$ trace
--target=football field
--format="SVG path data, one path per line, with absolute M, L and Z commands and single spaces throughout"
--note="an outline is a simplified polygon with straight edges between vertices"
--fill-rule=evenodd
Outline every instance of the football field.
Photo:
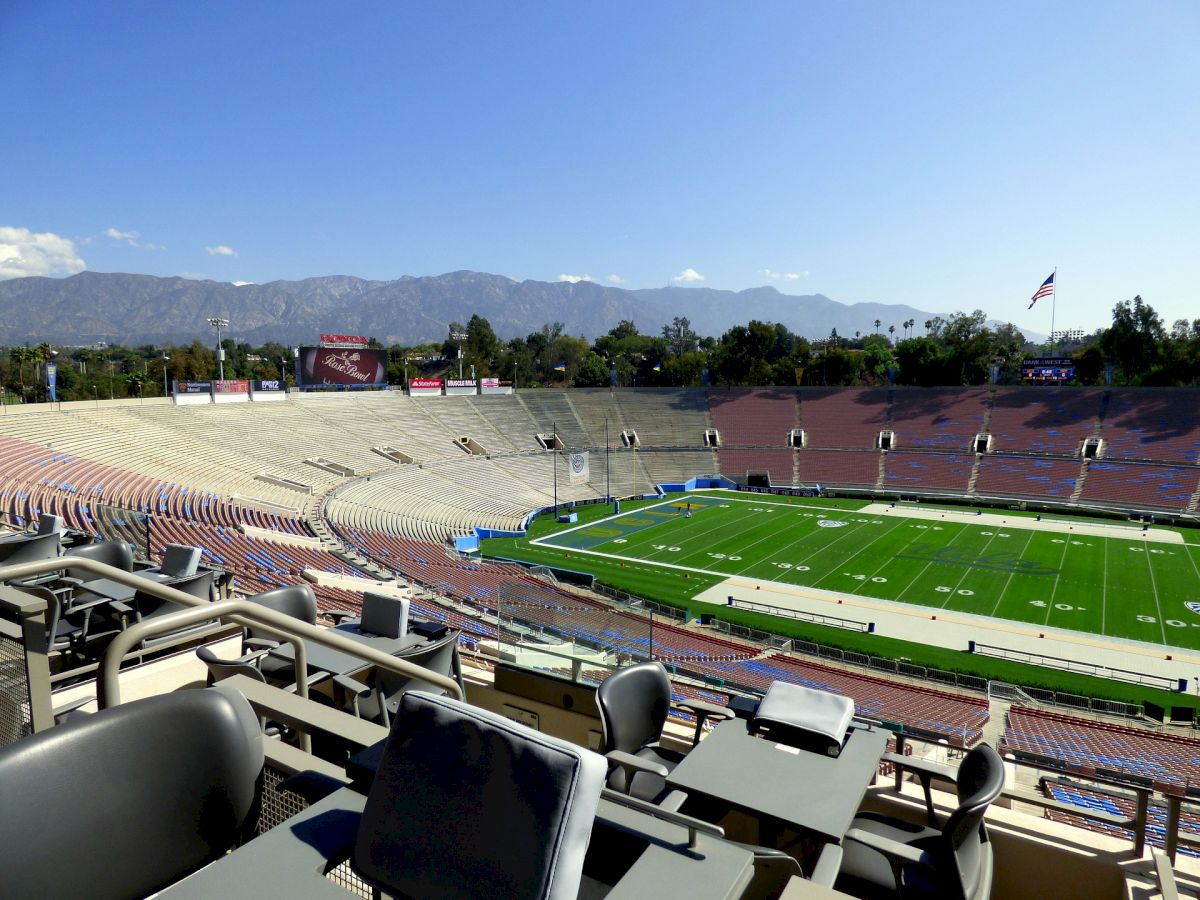
M 791 498 L 718 491 L 676 496 L 538 537 L 529 546 L 572 558 L 566 566 L 586 570 L 594 566 L 599 578 L 616 566 L 627 572 L 661 573 L 679 589 L 692 595 L 731 576 L 812 588 L 1191 649 L 1200 649 L 1200 546 L 1195 535 L 1162 528 L 1145 538 L 1136 526 L 1057 517 L 1039 519 L 1010 513 L 982 515 L 921 505 L 911 512 L 854 501 Z

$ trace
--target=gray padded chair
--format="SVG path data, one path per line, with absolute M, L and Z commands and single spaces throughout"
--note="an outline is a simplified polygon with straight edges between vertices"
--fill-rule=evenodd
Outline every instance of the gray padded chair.
M 135 558 L 133 545 L 122 541 L 99 541 L 94 543 L 71 548 L 65 551 L 64 556 L 70 558 L 81 558 L 90 559 L 131 573 L 134 569 Z M 72 570 L 67 559 L 63 562 L 68 562 L 67 569 L 69 575 L 87 580 L 100 577 L 80 570 Z
M 605 761 L 597 754 L 535 731 L 490 712 L 447 698 L 412 691 L 403 696 L 358 828 L 353 860 L 358 871 L 387 895 L 446 899 L 511 897 L 574 900 L 578 896 L 584 861 L 605 776 Z
M 248 702 L 236 692 L 218 688 L 186 691 L 138 700 L 71 721 L 0 749 L 0 847 L 0 893 L 9 900 L 79 897 L 101 900 L 146 896 L 162 889 L 222 855 L 250 835 L 258 820 L 264 754 L 258 720 Z
M 671 685 L 665 669 L 659 662 L 646 662 L 617 670 L 598 687 L 596 697 L 603 729 L 602 750 L 612 765 L 607 782 L 609 788 L 651 802 L 662 802 L 668 794 L 665 778 L 682 759 L 684 754 L 661 747 L 659 743 L 671 704 Z M 730 709 L 699 701 L 688 701 L 676 704 L 696 717 L 696 729 L 694 740 L 698 740 L 706 718 L 729 719 L 734 715 Z
M 340 674 L 334 677 L 334 683 L 344 690 L 348 698 L 346 708 L 357 717 L 376 721 L 388 728 L 397 712 L 402 695 L 413 690 L 432 694 L 445 695 L 442 689 L 423 679 L 377 668 L 372 671 L 369 685 Z M 409 652 L 395 655 L 400 658 L 434 672 L 456 680 L 465 693 L 458 650 L 459 630 L 451 629 L 445 636 Z
M 59 556 L 60 548 L 59 535 L 52 533 L 41 535 L 36 535 L 12 541 L 5 541 L 0 544 L 0 564 L 9 565 L 55 558 Z
M 316 623 L 318 610 L 315 593 L 308 584 L 299 583 L 280 587 L 247 597 L 250 602 L 284 614 L 311 625 Z M 268 683 L 283 684 L 295 682 L 295 667 L 293 661 L 265 655 L 258 659 L 257 665 Z M 250 625 L 247 630 L 243 642 L 243 654 L 278 647 L 280 639 Z
M 991 894 L 993 858 L 984 823 L 985 811 L 1003 789 L 1004 771 L 1002 759 L 990 745 L 981 744 L 966 754 L 955 775 L 959 804 L 940 830 L 871 812 L 855 817 L 843 843 L 844 855 L 836 888 L 860 897 L 897 896 L 905 898 L 944 898 L 948 900 L 983 900 Z M 929 818 L 934 816 L 928 788 L 928 775 L 941 773 L 942 767 L 924 766 L 904 757 L 904 766 L 913 768 L 925 784 Z

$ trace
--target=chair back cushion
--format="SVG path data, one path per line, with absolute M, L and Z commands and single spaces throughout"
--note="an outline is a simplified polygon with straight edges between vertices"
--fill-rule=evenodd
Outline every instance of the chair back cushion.
M 58 534 L 47 534 L 32 536 L 22 540 L 0 543 L 0 561 L 6 565 L 10 565 L 56 558 L 59 554 L 60 548 L 60 540 Z
M 0 892 L 5 898 L 86 897 L 96 900 L 150 895 L 221 855 L 257 823 L 264 752 L 258 720 L 242 695 L 216 688 L 184 691 L 135 701 L 74 720 L 21 740 L 0 751 L 0 847 Z
M 460 633 L 459 629 L 454 629 L 439 639 L 396 656 L 438 674 L 457 680 L 459 675 L 457 660 L 458 641 Z M 376 670 L 374 685 L 382 692 L 386 700 L 393 700 L 402 692 L 414 690 L 435 694 L 445 694 L 442 689 L 416 676 L 412 677 L 380 668 Z
M 969 752 L 960 765 L 957 775 L 957 788 L 960 805 L 947 820 L 943 830 L 943 835 L 954 858 L 965 897 L 986 896 L 979 890 L 985 882 L 990 884 L 992 861 L 992 855 L 983 822 L 987 807 L 999 796 L 1004 784 L 1004 766 L 1000 755 L 988 744 L 980 744 Z
M 617 670 L 598 687 L 596 697 L 603 728 L 603 750 L 606 754 L 614 749 L 633 754 L 646 745 L 659 741 L 669 710 L 671 692 L 669 678 L 660 662 L 646 662 Z
M 405 599 L 365 591 L 363 595 L 362 613 L 359 626 L 361 631 L 396 639 L 406 634 L 409 604 Z
M 64 556 L 89 559 L 131 572 L 134 565 L 134 553 L 132 544 L 121 541 L 99 541 L 94 543 L 71 548 L 64 552 Z M 73 570 L 68 567 L 69 574 L 89 580 L 99 576 L 79 570 Z
M 578 894 L 583 864 L 606 769 L 605 761 L 594 753 L 537 732 L 495 714 L 446 698 L 412 691 L 403 696 L 360 822 L 354 854 L 356 868 L 387 893 L 413 897 L 459 898 L 504 897 L 574 899 Z
M 251 602 L 284 614 L 309 624 L 315 624 L 318 612 L 316 597 L 312 588 L 306 582 L 280 587 L 251 596 L 247 599 Z M 252 638 L 268 638 L 279 640 L 276 635 L 249 627 L 247 635 Z
M 175 544 L 170 544 L 165 547 L 160 571 L 164 574 L 173 577 L 185 577 L 196 574 L 201 558 L 202 548 Z

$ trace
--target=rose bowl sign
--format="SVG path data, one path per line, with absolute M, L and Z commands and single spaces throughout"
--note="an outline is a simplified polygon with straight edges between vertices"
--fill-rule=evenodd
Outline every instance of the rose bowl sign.
M 333 385 L 354 386 L 379 386 L 386 383 L 387 358 L 384 350 L 360 348 L 325 348 L 305 347 L 300 350 L 301 365 L 300 370 L 300 384 L 307 386 Z

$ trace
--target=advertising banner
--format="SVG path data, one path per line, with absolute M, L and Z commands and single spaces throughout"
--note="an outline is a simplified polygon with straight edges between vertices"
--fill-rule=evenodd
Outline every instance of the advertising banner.
M 589 456 L 588 452 L 581 452 L 568 454 L 569 468 L 569 479 L 571 484 L 582 484 L 587 482 L 589 478 Z
M 368 337 L 363 336 L 335 334 L 328 334 L 322 333 L 319 337 L 321 345 L 328 345 L 362 347 L 367 347 L 369 343 Z
M 511 381 L 505 381 L 495 378 L 483 378 L 481 381 L 481 393 L 486 395 L 509 394 L 513 393 L 513 386 Z
M 212 394 L 212 382 L 208 381 L 176 382 L 176 393 L 183 394 Z
M 214 382 L 216 393 L 248 393 L 250 384 L 248 380 L 219 380 Z
M 473 395 L 477 393 L 476 381 L 472 380 L 446 380 L 446 395 Z
M 409 380 L 409 396 L 436 396 L 441 394 L 443 385 L 443 381 L 439 379 L 414 378 Z
M 370 386 L 386 385 L 387 355 L 385 350 L 344 348 L 340 349 L 330 348 L 302 347 L 300 351 L 300 385 L 305 386 L 335 385 L 363 387 Z
M 251 382 L 251 397 L 255 402 L 274 401 L 286 401 L 286 384 L 280 380 L 256 380 Z
M 46 374 L 48 395 L 51 402 L 57 401 L 56 391 L 57 375 L 57 365 L 49 361 L 46 365 Z

